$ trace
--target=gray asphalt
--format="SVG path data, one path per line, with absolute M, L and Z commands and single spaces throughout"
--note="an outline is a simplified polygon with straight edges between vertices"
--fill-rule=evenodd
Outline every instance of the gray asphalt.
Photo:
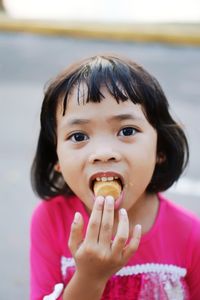
M 59 71 L 73 61 L 86 56 L 104 52 L 113 52 L 128 56 L 137 61 L 158 78 L 169 100 L 174 115 L 183 122 L 189 139 L 191 151 L 191 160 L 185 176 L 193 180 L 200 180 L 200 161 L 199 157 L 200 147 L 200 48 L 196 47 L 173 46 L 149 43 L 126 43 L 55 37 L 48 37 L 24 34 L 0 33 L 0 154 L 0 179 L 1 214 L 0 223 L 0 300 L 28 299 L 29 285 L 28 251 L 29 247 L 29 224 L 32 211 L 38 200 L 33 194 L 30 185 L 29 172 L 36 145 L 38 131 L 40 107 L 43 95 L 43 87 L 46 82 Z M 200 215 L 200 200 L 198 196 L 190 195 L 180 195 L 173 193 L 167 193 L 172 199 Z

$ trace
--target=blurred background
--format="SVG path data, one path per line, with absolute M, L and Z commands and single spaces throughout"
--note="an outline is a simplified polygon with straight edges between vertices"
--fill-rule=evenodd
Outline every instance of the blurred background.
M 62 0 L 53 1 L 45 0 L 3 0 L 4 6 L 10 15 L 17 18 L 34 19 L 54 19 L 61 20 L 59 19 L 76 20 L 80 21 L 80 20 L 106 21 L 110 22 L 114 21 L 135 22 L 166 22 L 170 21 L 181 22 L 190 22 L 199 21 L 200 17 L 200 4 L 199 0 L 177 0 L 175 1 L 171 0 L 165 1 L 153 0 L 149 1 L 143 0 L 138 1 L 130 0 L 105 0 L 97 1 L 87 0 L 83 1 L 77 0 L 70 1 Z
M 39 120 L 40 108 L 43 96 L 43 89 L 46 82 L 69 64 L 77 59 L 102 52 L 118 53 L 129 57 L 141 64 L 150 72 L 155 75 L 163 87 L 171 106 L 171 112 L 181 123 L 184 127 L 189 140 L 191 155 L 190 164 L 178 183 L 165 193 L 175 202 L 185 207 L 200 216 L 200 128 L 199 124 L 200 108 L 200 0 L 164 1 L 104 0 L 100 1 L 84 0 L 65 1 L 29 0 L 5 0 L 0 2 L 0 129 L 1 136 L 0 145 L 0 197 L 1 201 L 0 236 L 0 292 L 0 300 L 23 299 L 29 299 L 29 267 L 28 263 L 29 249 L 29 227 L 32 211 L 39 201 L 33 194 L 30 184 L 30 168 L 35 151 L 39 127 Z

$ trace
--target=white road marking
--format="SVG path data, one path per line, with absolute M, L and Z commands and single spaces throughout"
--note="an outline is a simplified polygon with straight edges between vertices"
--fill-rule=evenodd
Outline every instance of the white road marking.
M 196 180 L 188 178 L 180 178 L 178 182 L 173 185 L 168 191 L 173 193 L 175 194 L 188 195 L 193 196 L 200 197 L 200 180 Z

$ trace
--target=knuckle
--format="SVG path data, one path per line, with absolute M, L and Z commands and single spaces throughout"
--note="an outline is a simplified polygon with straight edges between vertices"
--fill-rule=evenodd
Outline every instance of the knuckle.
M 101 250 L 96 247 L 93 247 L 89 245 L 85 247 L 84 252 L 85 256 L 91 259 L 93 259 L 101 263 L 106 263 L 109 259 L 109 258 L 106 252 L 104 251 L 99 251 Z
M 99 225 L 98 221 L 94 220 L 92 220 L 90 224 L 90 228 L 93 230 L 96 230 L 99 226 Z
M 137 242 L 133 242 L 131 243 L 130 248 L 132 252 L 136 251 L 139 245 L 139 241 Z
M 110 257 L 108 256 L 106 252 L 101 251 L 101 252 L 98 253 L 98 259 L 100 262 L 101 263 L 106 263 L 106 264 L 110 261 Z
M 72 222 L 70 230 L 72 235 L 73 234 L 75 233 L 75 232 L 80 230 L 80 224 L 73 222 Z
M 111 206 L 106 205 L 105 208 L 105 209 L 108 213 L 113 212 L 113 207 Z
M 127 238 L 126 236 L 119 236 L 117 239 L 118 246 L 119 245 L 123 245 L 124 247 L 125 242 L 126 244 Z
M 136 252 L 137 248 L 135 245 L 129 245 L 126 253 L 129 258 L 131 256 Z
M 101 227 L 103 231 L 107 232 L 108 230 L 110 232 L 112 229 L 112 225 L 108 222 L 104 222 L 106 223 L 102 223 Z
M 75 223 L 72 223 L 71 228 L 71 233 L 74 233 L 76 231 L 77 227 Z
M 115 266 L 118 265 L 119 265 L 119 257 L 117 256 L 113 257 L 112 257 L 111 261 L 111 265 Z
M 67 244 L 69 249 L 70 249 L 71 252 L 73 249 L 74 244 L 71 238 L 69 239 Z
M 67 244 L 69 249 L 71 250 L 72 246 L 72 243 L 70 239 Z
M 84 251 L 85 255 L 90 256 L 94 256 L 96 251 L 95 251 L 94 247 L 90 246 L 92 245 L 88 245 L 84 247 Z

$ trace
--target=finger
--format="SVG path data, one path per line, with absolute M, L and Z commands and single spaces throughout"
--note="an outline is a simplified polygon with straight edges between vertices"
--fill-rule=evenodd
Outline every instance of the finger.
M 107 196 L 105 199 L 105 201 L 103 213 L 102 218 L 99 235 L 99 244 L 100 242 L 103 246 L 111 248 L 110 247 L 110 245 L 112 236 L 114 219 L 114 198 L 111 196 Z
M 137 224 L 134 228 L 133 235 L 129 243 L 125 248 L 123 252 L 123 257 L 127 260 L 135 253 L 138 248 L 140 243 L 141 237 L 142 228 L 140 224 Z
M 99 233 L 101 222 L 103 210 L 104 201 L 104 197 L 102 196 L 98 196 L 95 200 L 93 208 L 88 224 L 86 232 L 85 241 L 86 242 L 97 242 L 98 240 Z
M 81 243 L 83 239 L 83 220 L 82 215 L 78 212 L 76 212 L 74 216 L 74 219 L 71 225 L 71 229 L 69 238 L 68 242 L 68 246 L 73 256 L 74 256 Z
M 126 242 L 128 238 L 129 232 L 129 222 L 126 210 L 123 207 L 119 212 L 119 222 L 116 235 L 113 242 L 112 247 L 112 249 L 113 255 L 117 255 L 118 256 L 122 254 L 122 251 L 125 246 Z

